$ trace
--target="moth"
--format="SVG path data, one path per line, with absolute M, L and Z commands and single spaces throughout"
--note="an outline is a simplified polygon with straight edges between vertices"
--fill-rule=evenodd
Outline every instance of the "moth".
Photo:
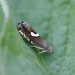
M 30 47 L 33 47 L 38 48 L 40 51 L 38 54 L 46 52 L 48 53 L 52 52 L 52 46 L 49 46 L 48 42 L 43 39 L 40 35 L 31 28 L 27 22 L 20 22 L 22 23 L 18 23 L 18 27 L 17 27 L 19 32 L 22 37 L 27 39 L 30 43 L 31 42 L 32 45 L 34 45 Z

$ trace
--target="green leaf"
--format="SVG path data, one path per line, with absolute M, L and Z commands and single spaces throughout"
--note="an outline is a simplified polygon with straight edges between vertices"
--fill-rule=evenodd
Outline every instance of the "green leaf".
M 1 0 L 0 3 L 0 75 L 75 75 L 75 0 Z M 46 40 L 51 44 L 52 43 L 54 47 L 53 50 L 53 52 L 49 54 L 44 54 L 38 55 L 38 49 L 36 49 L 30 48 L 30 45 L 25 42 L 19 34 L 16 26 L 18 25 L 16 24 L 22 21 L 25 21 L 29 23 L 31 27 L 35 30 Z

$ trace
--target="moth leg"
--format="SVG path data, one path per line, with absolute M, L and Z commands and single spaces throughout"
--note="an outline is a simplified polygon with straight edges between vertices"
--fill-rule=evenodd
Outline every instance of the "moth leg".
M 29 47 L 34 47 L 38 49 L 42 49 L 42 48 L 35 46 L 31 46 Z
M 35 48 L 43 50 L 44 49 L 36 46 L 29 46 L 31 47 L 35 47 Z M 46 50 L 39 52 L 38 55 L 44 53 L 48 51 Z
M 43 53 L 47 52 L 47 50 L 45 50 L 38 53 L 38 55 L 39 55 Z

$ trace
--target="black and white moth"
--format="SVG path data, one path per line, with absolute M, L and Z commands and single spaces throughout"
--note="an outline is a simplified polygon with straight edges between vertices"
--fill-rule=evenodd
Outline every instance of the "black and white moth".
M 37 33 L 31 28 L 27 22 L 20 22 L 22 23 L 18 23 L 18 27 L 17 27 L 20 34 L 23 38 L 25 38 L 33 44 L 35 46 L 30 46 L 33 47 L 40 49 L 40 52 L 38 54 L 46 52 L 50 53 L 48 52 L 52 52 L 52 46 L 48 46 L 50 45 Z

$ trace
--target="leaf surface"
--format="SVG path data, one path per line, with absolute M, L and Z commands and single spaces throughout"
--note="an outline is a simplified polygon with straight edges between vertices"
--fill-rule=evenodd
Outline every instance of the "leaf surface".
M 5 4 L 2 5 L 1 1 L 0 4 L 0 75 L 75 75 L 75 1 L 73 0 L 6 0 L 5 2 L 7 7 L 8 9 L 8 11 L 3 12 L 6 8 L 5 6 L 3 9 L 3 7 Z M 22 21 L 25 21 L 29 23 L 31 27 L 35 30 L 46 40 L 51 44 L 52 43 L 54 47 L 53 48 L 53 52 L 49 54 L 44 54 L 38 55 L 37 52 L 38 49 L 30 48 L 30 44 L 27 44 L 22 38 L 19 34 L 16 26 L 18 25 L 16 24 Z M 7 14 L 5 13 L 10 12 Z M 7 16 L 4 15 L 6 14 Z

